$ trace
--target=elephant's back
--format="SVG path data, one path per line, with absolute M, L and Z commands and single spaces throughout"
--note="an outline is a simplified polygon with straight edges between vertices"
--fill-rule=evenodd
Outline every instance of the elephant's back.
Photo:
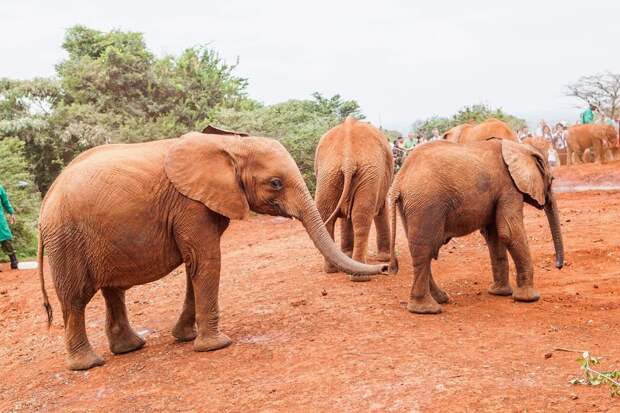
M 123 198 L 133 197 L 144 198 L 154 193 L 161 184 L 159 177 L 163 176 L 163 161 L 168 147 L 175 142 L 171 140 L 134 144 L 105 145 L 93 148 L 79 155 L 66 167 L 56 179 L 46 195 L 41 208 L 41 221 L 48 221 L 55 218 L 66 218 L 67 211 L 81 211 L 86 213 L 106 207 L 121 207 Z
M 337 167 L 349 161 L 366 163 L 370 160 L 377 162 L 392 163 L 392 156 L 388 140 L 382 132 L 369 123 L 359 121 L 353 118 L 349 117 L 341 124 L 327 131 L 321 138 L 317 146 L 315 159 L 319 168 L 323 166 L 328 167 Z
M 471 128 L 466 136 L 464 136 L 463 143 L 486 140 L 493 138 L 505 139 L 517 142 L 516 136 L 510 127 L 503 121 L 492 119 L 493 120 L 488 120 Z
M 489 168 L 505 169 L 501 163 L 501 140 L 497 139 L 492 140 L 467 143 L 457 143 L 446 141 L 437 141 L 426 143 L 417 147 L 411 152 L 397 176 L 398 186 L 403 187 L 415 187 L 419 191 L 427 193 L 447 191 L 459 191 L 463 188 L 476 187 L 481 188 L 480 180 L 488 180 L 484 177 L 490 177 Z M 434 187 L 434 183 L 442 184 Z

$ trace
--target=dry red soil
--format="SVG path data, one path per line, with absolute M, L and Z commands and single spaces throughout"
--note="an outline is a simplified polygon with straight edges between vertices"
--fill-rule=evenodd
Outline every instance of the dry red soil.
M 65 369 L 62 321 L 48 270 L 46 278 L 57 320 L 47 330 L 36 271 L 11 271 L 2 263 L 0 277 L 0 411 L 357 411 L 620 411 L 620 400 L 611 398 L 606 388 L 569 385 L 570 378 L 579 375 L 578 353 L 552 351 L 557 348 L 584 350 L 603 356 L 602 369 L 620 368 L 620 192 L 592 191 L 558 194 L 566 251 L 566 268 L 554 269 L 551 236 L 543 213 L 526 206 L 526 224 L 535 265 L 535 282 L 542 300 L 530 304 L 513 302 L 511 298 L 487 295 L 491 269 L 484 241 L 478 233 L 449 242 L 432 266 L 436 279 L 453 298 L 440 315 L 424 316 L 408 313 L 405 308 L 411 284 L 411 263 L 402 229 L 397 234 L 402 269 L 396 276 L 379 276 L 366 283 L 353 283 L 343 274 L 323 274 L 321 258 L 298 221 L 262 216 L 233 223 L 222 239 L 221 328 L 235 341 L 231 347 L 211 353 L 194 353 L 191 343 L 177 343 L 170 334 L 184 298 L 185 279 L 180 269 L 160 281 L 128 290 L 127 299 L 131 321 L 137 330 L 148 329 L 145 349 L 117 357 L 110 353 L 104 331 L 105 308 L 99 293 L 87 308 L 87 328 L 92 345 L 105 359 L 106 365 L 82 373 Z M 593 182 L 619 173 L 620 163 L 559 169 L 557 185 Z

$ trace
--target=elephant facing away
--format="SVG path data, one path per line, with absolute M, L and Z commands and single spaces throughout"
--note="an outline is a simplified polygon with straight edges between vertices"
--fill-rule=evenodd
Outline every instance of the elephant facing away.
M 103 361 L 92 349 L 85 331 L 85 307 L 97 291 L 101 289 L 106 305 L 106 331 L 111 351 L 117 354 L 142 348 L 145 341 L 130 328 L 125 305 L 125 290 L 133 286 L 158 280 L 184 262 L 187 275 L 187 290 L 183 308 L 172 334 L 181 341 L 194 340 L 195 351 L 217 350 L 230 344 L 231 340 L 219 330 L 218 294 L 220 275 L 220 238 L 232 219 L 244 219 L 250 211 L 299 219 L 321 253 L 336 267 L 352 274 L 375 274 L 386 270 L 385 266 L 371 266 L 355 262 L 341 252 L 328 234 L 295 162 L 281 144 L 274 140 L 265 138 L 202 134 L 193 132 L 179 138 L 138 144 L 107 145 L 94 148 L 78 156 L 57 178 L 44 199 L 40 215 L 39 267 L 44 303 L 51 323 L 51 308 L 45 291 L 43 273 L 43 253 L 46 248 L 52 276 L 63 314 L 69 368 L 79 370 L 101 365 Z
M 518 141 L 516 136 L 510 127 L 504 122 L 494 118 L 490 118 L 477 125 L 467 123 L 459 125 L 449 130 L 442 135 L 443 139 L 453 142 L 463 143 L 486 140 L 493 138 L 505 139 L 517 142 Z
M 365 262 L 370 228 L 374 219 L 377 235 L 378 261 L 389 261 L 389 227 L 386 203 L 387 192 L 392 180 L 394 167 L 393 158 L 387 139 L 378 129 L 367 123 L 358 121 L 352 117 L 348 117 L 344 122 L 325 133 L 319 141 L 315 154 L 315 172 L 317 179 L 315 201 L 329 233 L 333 238 L 336 218 L 341 218 L 341 250 L 356 261 Z M 333 272 L 338 269 L 326 259 L 325 264 L 325 272 Z M 354 280 L 364 280 L 358 277 Z
M 568 129 L 567 138 L 567 165 L 575 163 L 579 164 L 583 163 L 583 157 L 586 150 L 592 147 L 595 157 L 595 161 L 601 163 L 605 162 L 605 154 L 609 148 L 616 148 L 619 146 L 618 141 L 618 134 L 613 126 L 604 124 L 586 124 L 582 125 L 574 125 Z
M 452 238 L 466 235 L 480 229 L 485 238 L 491 258 L 493 282 L 488 291 L 496 295 L 512 295 L 515 300 L 528 302 L 539 300 L 539 295 L 533 287 L 533 266 L 523 220 L 523 202 L 545 211 L 551 229 L 556 255 L 556 267 L 563 267 L 563 248 L 558 211 L 551 188 L 552 177 L 548 163 L 539 152 L 526 145 L 505 140 L 494 139 L 487 141 L 462 144 L 440 141 L 420 146 L 411 152 L 390 188 L 391 226 L 394 232 L 396 224 L 396 212 L 398 208 L 404 226 L 413 263 L 413 284 L 407 310 L 416 313 L 440 313 L 442 304 L 449 301 L 447 294 L 437 286 L 431 273 L 431 259 L 437 259 L 440 248 Z M 516 287 L 514 291 L 509 284 L 507 250 L 512 257 L 516 267 Z M 392 232 L 390 272 L 397 272 L 398 264 L 394 250 L 395 236 Z

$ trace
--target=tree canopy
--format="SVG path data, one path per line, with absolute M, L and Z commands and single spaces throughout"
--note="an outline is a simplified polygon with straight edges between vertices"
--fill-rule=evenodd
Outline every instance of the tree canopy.
M 606 115 L 613 118 L 620 115 L 620 73 L 607 72 L 581 77 L 575 82 L 567 85 L 565 92 L 567 96 L 575 97 L 583 101 L 587 104 L 594 104 Z
M 470 106 L 466 106 L 450 117 L 439 117 L 435 116 L 427 119 L 419 120 L 413 123 L 412 127 L 412 131 L 419 134 L 430 135 L 433 129 L 437 128 L 441 134 L 459 124 L 468 123 L 476 124 L 490 118 L 494 118 L 506 122 L 513 130 L 517 130 L 526 126 L 525 120 L 506 113 L 500 108 L 495 109 L 483 104 L 475 104 Z

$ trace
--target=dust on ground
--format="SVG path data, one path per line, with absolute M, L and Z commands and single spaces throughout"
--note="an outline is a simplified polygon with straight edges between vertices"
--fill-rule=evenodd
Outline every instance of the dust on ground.
M 526 205 L 526 224 L 535 267 L 535 284 L 542 297 L 538 303 L 514 303 L 511 298 L 490 296 L 486 291 L 492 277 L 486 244 L 478 233 L 449 242 L 433 265 L 434 277 L 453 299 L 439 315 L 425 316 L 410 314 L 405 308 L 411 284 L 411 262 L 400 226 L 397 244 L 402 264 L 399 275 L 379 276 L 367 283 L 351 283 L 344 274 L 323 274 L 321 258 L 298 221 L 263 216 L 233 223 L 222 239 L 221 328 L 235 341 L 231 347 L 211 353 L 194 353 L 191 343 L 178 343 L 169 335 L 183 302 L 185 281 L 182 269 L 156 282 L 130 289 L 126 297 L 133 328 L 147 331 L 147 346 L 138 352 L 113 357 L 108 348 L 104 330 L 105 307 L 99 293 L 87 308 L 87 330 L 94 349 L 105 357 L 106 365 L 86 372 L 72 372 L 65 369 L 62 319 L 48 270 L 46 280 L 57 319 L 47 331 L 36 271 L 10 271 L 4 263 L 0 277 L 0 411 L 143 411 L 166 410 L 189 411 L 547 411 L 618 411 L 620 404 L 605 388 L 569 385 L 569 380 L 580 373 L 576 353 L 554 352 L 549 359 L 544 356 L 557 348 L 584 350 L 604 356 L 602 368 L 620 368 L 620 225 L 620 191 L 594 191 L 558 194 L 566 252 L 566 268 L 554 269 L 551 236 L 543 213 Z M 607 164 L 558 169 L 556 185 L 595 184 L 599 174 L 618 174 L 620 165 Z

